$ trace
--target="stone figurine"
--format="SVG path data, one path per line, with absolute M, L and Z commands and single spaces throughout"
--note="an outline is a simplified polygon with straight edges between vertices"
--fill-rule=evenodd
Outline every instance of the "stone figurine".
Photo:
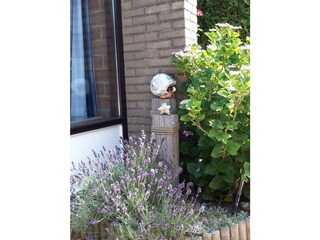
M 170 115 L 170 110 L 171 106 L 166 104 L 167 103 L 162 103 L 161 107 L 158 108 L 158 111 L 159 109 L 161 115 L 165 114 L 166 115 Z
M 150 88 L 152 93 L 162 99 L 168 99 L 173 98 L 175 97 L 176 87 L 175 89 L 176 82 L 172 77 L 167 74 L 163 73 L 158 73 L 160 74 L 155 75 L 151 81 Z

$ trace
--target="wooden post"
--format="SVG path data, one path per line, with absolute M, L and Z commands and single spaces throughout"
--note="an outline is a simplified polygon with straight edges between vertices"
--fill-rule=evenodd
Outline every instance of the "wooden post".
M 230 237 L 230 231 L 229 227 L 224 227 L 220 229 L 221 239 L 222 240 L 231 240 Z
M 217 230 L 211 233 L 212 237 L 212 240 L 221 240 L 220 236 L 220 232 L 221 231 Z
M 152 123 L 151 130 L 155 135 L 156 139 L 158 143 L 162 143 L 160 150 L 163 157 L 169 161 L 170 161 L 170 165 L 173 172 L 175 174 L 179 165 L 179 128 L 180 130 L 179 118 L 177 114 L 175 114 L 176 110 L 176 99 L 172 98 L 173 99 L 163 99 L 157 98 L 152 100 L 152 109 L 151 113 L 152 117 Z M 158 108 L 164 103 L 171 106 L 169 115 L 161 114 Z M 179 181 L 177 177 L 172 185 L 176 185 Z
M 211 233 L 204 233 L 202 237 L 202 240 L 212 240 Z
M 240 239 L 238 240 L 247 240 L 247 236 L 246 229 L 245 221 L 242 221 L 238 223 L 239 229 L 239 233 Z
M 231 240 L 240 240 L 239 237 L 239 233 L 238 224 L 234 224 L 229 227 L 230 229 Z
M 94 224 L 93 227 L 93 233 L 94 239 L 100 240 L 100 228 L 99 224 Z
M 250 217 L 247 217 L 245 220 L 246 227 L 247 239 L 248 240 L 250 240 Z
M 99 227 L 100 225 L 100 236 L 101 240 L 107 239 L 107 233 L 105 229 L 106 227 L 105 221 L 101 222 L 100 221 Z

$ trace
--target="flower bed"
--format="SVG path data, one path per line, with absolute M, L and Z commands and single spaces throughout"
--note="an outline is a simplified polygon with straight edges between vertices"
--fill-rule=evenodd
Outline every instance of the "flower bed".
M 170 163 L 159 154 L 159 146 L 153 134 L 149 139 L 143 132 L 141 137 L 130 137 L 128 141 L 123 141 L 121 147 L 111 151 L 103 151 L 94 154 L 95 158 L 87 163 L 73 164 L 71 180 L 71 229 L 73 233 L 73 239 L 99 239 L 106 236 L 110 239 L 166 239 L 183 236 L 192 236 L 200 230 L 199 218 L 204 209 L 197 201 L 201 189 L 194 189 L 193 184 L 184 182 L 173 185 L 180 172 L 173 172 L 170 168 Z
M 196 236 L 213 229 L 217 229 L 223 226 L 236 222 L 240 219 L 232 217 L 220 208 L 207 208 L 196 200 L 201 192 L 200 188 L 196 189 L 192 183 L 182 182 L 176 185 L 172 184 L 180 172 L 175 173 L 171 171 L 168 161 L 162 158 L 159 152 L 159 147 L 153 135 L 148 139 L 143 132 L 141 137 L 132 137 L 127 141 L 122 141 L 122 147 L 108 152 L 104 150 L 99 153 L 94 152 L 95 158 L 87 163 L 82 162 L 77 165 L 73 164 L 71 180 L 71 239 L 76 240 L 83 239 L 87 240 L 114 239 L 134 240 L 143 239 L 161 240 L 172 239 L 185 239 L 189 236 Z M 232 227 L 231 230 L 220 229 L 221 240 L 228 240 L 228 231 L 233 237 L 237 227 Z M 206 217 L 209 224 L 203 224 Z M 208 237 L 208 233 L 203 235 L 204 239 Z M 236 216 L 248 216 L 240 214 Z
M 245 218 L 247 219 L 241 221 L 238 223 L 228 226 L 223 227 L 210 233 L 205 233 L 201 236 L 189 237 L 181 238 L 187 240 L 250 240 L 250 217 Z M 107 239 L 107 234 L 105 230 L 106 226 L 105 224 L 101 223 L 100 224 L 92 226 L 88 233 L 88 237 L 74 236 L 73 235 L 72 239 L 77 240 L 103 240 Z M 179 239 L 178 237 L 174 239 Z
M 201 236 L 187 238 L 187 240 L 250 240 L 250 217 L 249 217 L 244 220 L 232 225 L 224 227 L 218 230 L 216 230 L 210 233 L 205 233 Z

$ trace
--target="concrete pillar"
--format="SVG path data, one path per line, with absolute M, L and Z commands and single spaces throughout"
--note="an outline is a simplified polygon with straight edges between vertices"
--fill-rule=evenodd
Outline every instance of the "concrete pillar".
M 153 98 L 152 101 L 152 112 L 151 110 L 152 120 L 151 131 L 155 134 L 156 138 L 159 143 L 163 142 L 162 143 L 160 151 L 162 155 L 165 159 L 169 160 L 171 164 L 170 165 L 174 173 L 176 172 L 179 165 L 179 132 L 180 126 L 179 121 L 179 117 L 176 113 L 176 98 L 171 99 L 167 99 Z M 172 114 L 168 115 L 160 114 L 160 111 L 157 109 L 164 103 L 171 106 L 172 111 L 169 112 Z M 174 181 L 174 185 L 178 183 L 178 178 Z

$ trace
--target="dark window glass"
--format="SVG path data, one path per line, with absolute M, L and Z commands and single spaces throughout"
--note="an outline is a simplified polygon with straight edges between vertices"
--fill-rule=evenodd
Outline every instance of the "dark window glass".
M 71 110 L 70 117 L 71 123 L 85 122 L 89 120 L 110 119 L 120 117 L 120 106 L 119 85 L 117 50 L 115 31 L 115 21 L 113 1 L 109 0 L 104 1 L 92 0 L 71 0 L 71 50 L 70 54 L 71 58 L 70 67 L 70 96 Z

